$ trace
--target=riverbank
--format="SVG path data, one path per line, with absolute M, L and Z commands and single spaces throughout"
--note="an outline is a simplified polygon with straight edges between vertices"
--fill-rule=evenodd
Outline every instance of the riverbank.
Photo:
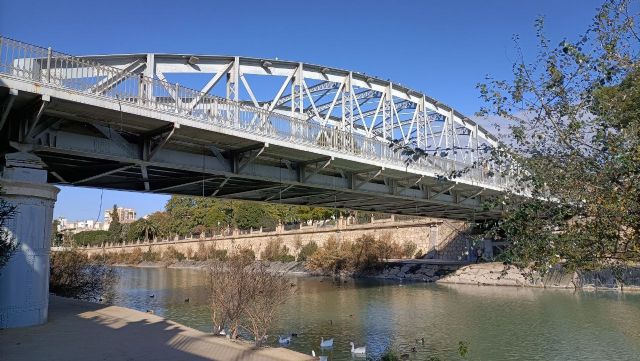
M 594 271 L 571 272 L 558 267 L 551 269 L 543 277 L 536 273 L 528 274 L 514 266 L 505 265 L 497 262 L 466 265 L 437 280 L 438 283 L 447 284 L 463 284 L 483 286 L 500 286 L 568 289 L 626 291 L 640 291 L 640 267 L 630 267 L 616 275 L 611 269 L 605 269 Z
M 113 264 L 113 266 L 120 267 L 156 268 L 196 269 L 205 270 L 209 267 L 211 261 L 204 261 L 185 260 L 169 263 L 160 261 L 154 262 L 143 262 L 136 264 Z M 315 275 L 315 273 L 305 268 L 303 262 L 291 261 L 293 262 L 268 262 L 268 270 L 275 272 L 286 272 L 287 274 L 304 276 L 311 275 Z
M 52 296 L 49 303 L 49 321 L 44 325 L 25 328 L 0 330 L 0 360 L 7 361 L 38 360 L 56 361 L 95 360 L 138 360 L 195 361 L 206 360 L 229 361 L 299 361 L 314 360 L 311 356 L 282 348 L 255 348 L 249 343 L 234 341 L 204 333 L 158 316 L 122 307 L 110 306 Z
M 448 284 L 461 284 L 483 286 L 498 286 L 544 288 L 627 291 L 640 291 L 640 267 L 630 267 L 617 277 L 611 270 L 605 269 L 597 271 L 569 272 L 558 267 L 550 270 L 543 278 L 534 273 L 530 275 L 515 267 L 496 262 L 472 264 L 462 261 L 451 261 L 420 259 L 404 259 L 402 260 L 388 260 L 377 270 L 363 274 L 351 275 L 345 273 L 344 277 L 371 278 L 390 280 Z M 144 262 L 135 265 L 119 264 L 114 266 L 149 268 L 206 269 L 210 261 L 188 261 L 184 260 L 169 264 L 162 262 Z M 285 272 L 290 275 L 301 276 L 322 276 L 317 272 L 305 268 L 304 262 L 269 262 L 268 269 L 274 272 Z

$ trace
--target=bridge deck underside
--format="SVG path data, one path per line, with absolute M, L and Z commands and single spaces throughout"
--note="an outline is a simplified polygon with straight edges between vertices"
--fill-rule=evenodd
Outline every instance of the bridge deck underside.
M 52 96 L 34 123 L 29 123 L 42 104 L 42 94 L 21 89 L 14 102 L 1 133 L 4 153 L 12 151 L 5 140 L 31 145 L 33 152 L 41 158 L 49 169 L 49 183 L 142 192 L 229 198 L 288 204 L 296 204 L 447 218 L 479 220 L 498 217 L 499 209 L 486 210 L 481 206 L 484 200 L 496 195 L 497 191 L 473 185 L 418 174 L 365 161 L 306 149 L 288 143 L 259 141 L 235 132 L 210 131 L 190 122 L 172 123 L 151 116 L 136 114 L 123 107 L 115 109 Z M 9 86 L 0 83 L 0 101 L 8 99 Z M 31 131 L 23 132 L 25 119 Z

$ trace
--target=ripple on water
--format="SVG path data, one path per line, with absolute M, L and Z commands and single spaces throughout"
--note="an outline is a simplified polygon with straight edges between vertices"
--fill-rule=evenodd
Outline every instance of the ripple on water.
M 313 350 L 319 355 L 328 355 L 330 360 L 352 360 L 349 342 L 353 341 L 358 346 L 367 345 L 367 355 L 375 358 L 388 349 L 408 354 L 410 360 L 424 360 L 431 356 L 438 356 L 446 360 L 457 359 L 458 342 L 468 342 L 470 360 L 640 360 L 640 294 L 596 293 L 502 287 L 446 286 L 427 284 L 407 284 L 400 286 L 391 282 L 375 281 L 350 281 L 346 283 L 336 283 L 318 278 L 292 278 L 297 285 L 297 293 L 287 304 L 269 340 L 271 346 L 278 347 L 278 335 L 298 334 L 287 347 L 308 354 Z M 205 332 L 211 331 L 204 272 L 197 270 L 134 268 L 118 268 L 121 276 L 116 289 L 115 304 L 144 311 L 151 309 L 157 314 Z M 319 346 L 321 337 L 334 339 L 334 348 L 322 350 Z M 415 342 L 424 336 L 425 342 Z

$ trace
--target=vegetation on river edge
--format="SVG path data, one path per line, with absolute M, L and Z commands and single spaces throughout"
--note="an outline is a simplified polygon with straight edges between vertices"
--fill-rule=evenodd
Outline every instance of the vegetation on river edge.
M 7 229 L 7 224 L 15 215 L 16 210 L 14 206 L 10 204 L 4 199 L 0 197 L 0 271 L 6 264 L 17 249 L 18 245 L 12 233 Z M 2 189 L 0 186 L 0 195 L 2 195 Z
M 640 261 L 640 61 L 639 15 L 628 0 L 607 0 L 600 8 L 588 30 L 574 40 L 564 39 L 554 47 L 545 35 L 543 18 L 537 20 L 536 27 L 539 46 L 534 62 L 528 61 L 522 49 L 518 48 L 519 60 L 514 64 L 513 81 L 489 79 L 478 87 L 488 106 L 481 113 L 505 119 L 508 126 L 504 143 L 493 155 L 494 160 L 505 167 L 518 167 L 521 171 L 516 173 L 517 186 L 496 202 L 502 202 L 505 210 L 503 218 L 486 229 L 489 237 L 508 239 L 511 245 L 504 255 L 505 260 L 543 273 L 558 263 L 569 269 L 617 268 Z M 530 193 L 532 197 L 521 197 L 525 193 Z
M 365 234 L 354 241 L 341 241 L 333 237 L 327 240 L 324 245 L 318 246 L 316 242 L 311 241 L 303 245 L 299 240 L 292 250 L 285 246 L 280 238 L 275 237 L 269 241 L 260 255 L 260 260 L 274 262 L 290 262 L 295 261 L 304 262 L 305 267 L 310 270 L 325 274 L 356 273 L 368 273 L 378 269 L 383 260 L 401 258 L 421 257 L 422 253 L 413 242 L 400 243 L 393 241 L 389 233 L 384 233 L 376 237 L 372 234 Z M 226 261 L 231 255 L 226 250 L 217 248 L 214 243 L 207 246 L 204 242 L 200 242 L 195 250 L 190 247 L 184 252 L 180 252 L 173 246 L 167 246 L 162 253 L 153 251 L 151 246 L 133 248 L 131 252 L 107 252 L 94 254 L 92 260 L 100 263 L 137 265 L 143 262 L 161 262 L 169 264 L 185 260 L 196 261 Z M 242 254 L 245 259 L 256 260 L 256 253 L 250 248 L 241 246 L 234 249 L 234 253 Z
M 116 271 L 102 263 L 91 260 L 82 252 L 73 249 L 59 252 L 55 252 L 51 253 L 50 266 L 49 291 L 59 296 L 80 299 L 90 301 L 98 301 L 105 295 L 109 293 L 117 280 Z
M 502 257 L 503 261 L 543 273 L 559 263 L 568 269 L 620 268 L 640 261 L 640 34 L 638 7 L 629 0 L 605 0 L 586 32 L 573 39 L 563 39 L 556 45 L 545 35 L 544 18 L 539 18 L 535 24 L 538 47 L 536 54 L 527 54 L 519 45 L 518 37 L 514 36 L 517 57 L 510 80 L 488 78 L 477 86 L 486 105 L 478 114 L 496 119 L 499 147 L 489 149 L 491 162 L 502 169 L 501 177 L 508 173 L 512 186 L 504 195 L 487 201 L 485 205 L 488 209 L 500 208 L 503 212 L 500 221 L 482 223 L 482 237 L 508 241 L 508 246 Z M 398 141 L 392 145 L 412 162 L 428 155 L 425 151 L 413 148 Z M 472 169 L 486 167 L 484 159 L 465 169 L 457 170 L 441 177 L 449 180 L 462 176 Z M 465 151 L 454 148 L 445 151 Z
M 242 230 L 274 230 L 278 224 L 289 225 L 318 222 L 335 222 L 335 217 L 351 215 L 358 222 L 368 221 L 371 217 L 382 218 L 386 216 L 373 212 L 362 212 L 293 205 L 257 203 L 248 201 L 182 196 L 172 196 L 165 206 L 165 210 L 153 213 L 132 223 L 121 223 L 115 211 L 115 205 L 109 230 L 82 231 L 76 234 L 58 234 L 53 237 L 54 244 L 72 244 L 78 246 L 95 246 L 106 242 L 119 243 L 138 240 L 163 239 L 188 236 L 197 236 L 201 234 L 216 234 L 236 228 Z

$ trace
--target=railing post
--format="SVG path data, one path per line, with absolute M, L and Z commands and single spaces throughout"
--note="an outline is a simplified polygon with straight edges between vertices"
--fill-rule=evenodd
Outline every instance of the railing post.
M 179 113 L 179 83 L 176 83 L 175 86 L 175 103 L 176 113 Z
M 48 47 L 47 52 L 47 83 L 50 83 L 51 73 L 50 66 L 51 66 L 52 48 L 50 47 Z

